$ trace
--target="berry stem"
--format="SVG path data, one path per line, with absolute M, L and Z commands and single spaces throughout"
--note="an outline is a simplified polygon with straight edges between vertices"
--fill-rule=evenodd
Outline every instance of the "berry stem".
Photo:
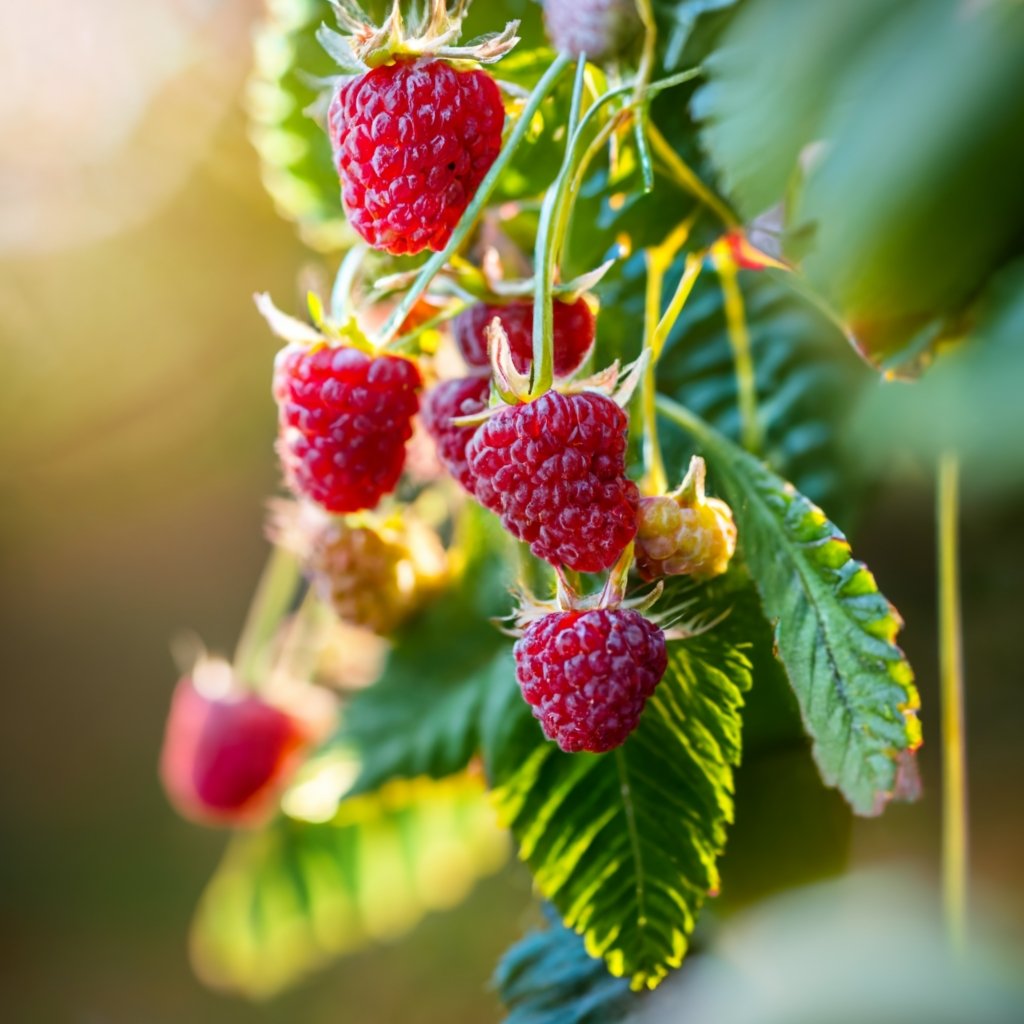
M 633 123 L 635 143 L 642 175 L 644 193 L 650 193 L 654 187 L 653 163 L 648 135 L 649 125 L 649 101 L 644 93 L 654 71 L 656 55 L 657 27 L 651 0 L 635 0 L 636 9 L 644 29 L 643 47 L 633 97 L 634 119 Z
M 379 342 L 385 348 L 395 336 L 415 303 L 423 294 L 437 273 L 468 236 L 476 220 L 485 207 L 498 181 L 530 127 L 533 117 L 572 59 L 567 54 L 558 54 L 532 92 L 506 142 L 481 184 L 444 248 L 435 254 L 424 264 L 415 280 L 381 330 Z
M 301 575 L 298 564 L 293 554 L 282 547 L 274 545 L 267 559 L 251 604 L 235 651 L 233 665 L 237 678 L 253 690 L 260 690 L 267 681 L 272 665 L 272 643 L 278 632 L 281 623 L 290 611 Z
M 956 454 L 947 451 L 940 457 L 936 492 L 937 552 L 939 584 L 938 612 L 943 771 L 942 884 L 944 914 L 949 942 L 958 953 L 966 948 L 967 889 L 968 883 L 968 808 L 966 774 L 964 684 L 959 576 L 958 529 L 959 509 L 959 463 Z
M 567 228 L 568 216 L 565 205 L 562 200 L 573 163 L 575 137 L 580 125 L 582 99 L 585 85 L 586 57 L 583 53 L 578 58 L 573 88 L 563 161 L 555 181 L 545 196 L 540 217 L 535 247 L 534 270 L 533 345 L 533 377 L 529 397 L 536 397 L 550 389 L 553 380 L 554 350 L 552 292 L 556 255 L 561 248 Z
M 660 314 L 664 278 L 676 255 L 688 239 L 698 211 L 695 211 L 674 229 L 662 243 L 646 250 L 647 272 L 646 282 L 643 350 L 650 352 L 641 383 L 641 402 L 645 475 L 644 488 L 647 493 L 655 495 L 664 494 L 668 489 L 668 481 L 657 432 L 655 367 L 667 337 L 692 288 L 702 262 L 700 255 L 692 254 L 687 256 L 682 277 L 665 314 Z
M 724 245 L 714 245 L 712 249 L 712 256 L 722 289 L 727 332 L 732 350 L 737 381 L 738 402 L 741 424 L 741 442 L 745 449 L 756 454 L 762 446 L 762 433 L 758 417 L 756 382 L 756 377 L 742 294 L 738 281 L 738 266 Z

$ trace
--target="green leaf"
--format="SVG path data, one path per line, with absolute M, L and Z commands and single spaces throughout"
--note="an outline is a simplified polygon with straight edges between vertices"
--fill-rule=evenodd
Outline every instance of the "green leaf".
M 494 698 L 504 709 L 490 713 L 484 735 L 485 757 L 502 821 L 511 828 L 540 892 L 556 906 L 567 925 L 584 936 L 588 954 L 604 959 L 613 975 L 629 977 L 633 988 L 655 987 L 670 969 L 681 963 L 703 901 L 718 888 L 717 859 L 722 852 L 733 807 L 733 769 L 740 757 L 740 708 L 750 681 L 750 665 L 742 646 L 745 613 L 738 606 L 722 624 L 704 635 L 670 645 L 669 669 L 646 709 L 638 729 L 620 749 L 603 755 L 567 755 L 545 739 L 513 685 Z
M 478 878 L 498 870 L 507 856 L 507 838 L 496 825 L 480 779 L 463 775 L 439 782 L 424 780 L 394 783 L 371 795 L 344 799 L 329 820 L 304 821 L 282 816 L 262 831 L 234 837 L 199 904 L 191 930 L 191 954 L 197 973 L 207 984 L 255 998 L 271 997 L 335 958 L 405 933 L 428 912 L 459 903 Z M 311 777 L 285 797 L 285 804 L 310 809 L 319 819 L 325 784 L 329 800 L 333 767 L 326 764 L 323 775 Z
M 899 453 L 909 452 L 931 467 L 943 452 L 955 451 L 961 456 L 972 490 L 1005 491 L 1018 488 L 1024 477 L 1024 447 L 1010 439 L 1024 437 L 1024 408 L 1020 387 L 1024 374 L 1024 262 L 1020 260 L 995 277 L 972 313 L 964 341 L 938 354 L 934 366 L 918 381 L 880 381 L 863 396 L 852 423 L 850 446 L 879 471 L 892 467 Z
M 839 789 L 859 815 L 878 814 L 888 799 L 912 783 L 913 764 L 909 756 L 920 743 L 919 700 L 910 666 L 894 641 L 902 624 L 898 613 L 880 593 L 870 570 L 852 557 L 847 540 L 818 507 L 754 458 L 688 411 L 667 399 L 659 399 L 660 410 L 694 435 L 709 463 L 712 477 L 735 513 L 741 549 L 760 592 L 764 612 L 775 624 L 775 645 L 796 693 L 824 782 Z
M 304 241 L 314 249 L 327 252 L 347 248 L 357 240 L 342 212 L 339 181 L 327 134 L 308 109 L 317 102 L 322 90 L 312 81 L 340 74 L 340 70 L 316 38 L 322 22 L 335 23 L 326 0 L 277 0 L 269 5 L 255 36 L 253 69 L 247 87 L 246 102 L 251 138 L 259 156 L 263 183 L 282 218 L 295 222 Z
M 511 643 L 491 620 L 507 613 L 512 603 L 507 591 L 505 565 L 509 541 L 494 517 L 474 503 L 466 502 L 461 516 L 460 537 L 452 552 L 463 563 L 458 577 L 430 607 L 396 635 L 381 678 L 367 689 L 357 692 L 345 709 L 339 739 L 343 745 L 357 750 L 362 769 L 354 791 L 367 793 L 392 777 L 412 778 L 420 775 L 441 778 L 463 769 L 479 747 L 479 721 L 491 676 L 493 658 Z
M 614 1024 L 625 1019 L 635 1001 L 626 980 L 609 976 L 602 962 L 587 955 L 582 939 L 552 917 L 550 928 L 528 934 L 505 953 L 494 974 L 493 984 L 509 1013 L 504 1024 Z
M 956 0 L 893 4 L 885 0 L 864 0 L 856 4 L 824 4 L 814 0 L 764 0 L 741 9 L 718 50 L 706 62 L 710 83 L 695 99 L 694 110 L 704 122 L 703 136 L 728 192 L 749 219 L 786 200 L 790 255 L 801 256 L 808 280 L 836 307 L 864 357 L 887 368 L 912 369 L 1009 255 L 1019 253 L 1024 217 L 1024 157 L 1017 142 L 1024 130 L 1024 11 L 1019 5 L 989 4 L 966 8 Z M 806 43 L 793 51 L 791 40 L 798 37 Z M 789 53 L 783 72 L 777 56 Z

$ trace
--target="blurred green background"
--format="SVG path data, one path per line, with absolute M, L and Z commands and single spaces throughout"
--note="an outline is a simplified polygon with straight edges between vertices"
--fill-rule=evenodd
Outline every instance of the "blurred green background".
M 155 765 L 165 711 L 176 673 L 168 651 L 175 634 L 194 628 L 213 649 L 231 650 L 262 562 L 263 499 L 277 486 L 268 370 L 275 346 L 250 302 L 253 291 L 269 289 L 285 307 L 298 300 L 297 274 L 311 258 L 275 213 L 260 184 L 240 107 L 256 0 L 38 0 L 0 8 L 0 658 L 6 708 L 0 719 L 2 918 L 0 925 L 0 1004 L 11 1021 L 154 1022 L 486 1022 L 500 1015 L 486 981 L 502 950 L 536 919 L 526 872 L 514 866 L 480 886 L 464 906 L 429 918 L 407 940 L 351 958 L 270 1004 L 252 1005 L 208 992 L 193 978 L 185 937 L 194 904 L 223 847 L 225 836 L 186 825 L 174 816 L 158 788 Z M 1019 624 L 1024 614 L 1024 494 L 972 500 L 967 466 L 963 541 L 973 873 L 981 916 L 1009 953 L 1024 942 L 1024 815 L 1022 809 L 1024 694 Z M 908 864 L 920 881 L 937 889 L 939 789 L 931 478 L 919 464 L 892 465 L 857 530 L 857 549 L 908 622 L 902 641 L 918 673 L 924 706 L 923 800 L 852 828 L 851 864 Z M 817 821 L 809 820 L 758 866 L 764 884 L 799 881 L 807 873 Z M 741 798 L 737 831 L 767 812 Z

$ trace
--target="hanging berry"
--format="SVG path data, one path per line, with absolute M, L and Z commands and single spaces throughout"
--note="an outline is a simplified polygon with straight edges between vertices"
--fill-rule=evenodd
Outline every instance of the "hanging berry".
M 449 45 L 460 35 L 463 2 L 448 7 L 444 0 L 432 0 L 419 26 L 407 34 L 397 0 L 385 23 L 377 29 L 351 0 L 334 8 L 347 37 L 323 28 L 319 38 L 345 72 L 333 92 L 327 112 L 327 126 L 342 187 L 342 201 L 351 226 L 373 247 L 397 255 L 442 250 L 501 148 L 504 108 L 499 88 L 488 72 L 467 63 L 490 63 L 500 58 L 517 42 L 516 23 L 510 23 L 502 34 L 477 40 L 462 48 Z
M 170 800 L 182 815 L 205 824 L 258 825 L 272 813 L 279 795 L 298 766 L 312 738 L 309 728 L 296 718 L 257 695 L 242 690 L 228 662 L 204 657 L 176 686 L 167 722 L 160 762 L 160 777 Z
M 637 35 L 641 27 L 634 0 L 543 0 L 544 20 L 548 36 L 556 49 L 576 56 L 585 53 L 588 59 L 598 63 L 609 61 L 622 53 Z
M 498 318 L 508 338 L 515 368 L 522 373 L 529 372 L 533 357 L 533 323 L 534 305 L 532 301 L 517 301 L 502 305 L 483 302 L 473 306 L 454 319 L 452 326 L 454 337 L 467 364 L 472 367 L 489 367 L 486 330 L 494 318 Z M 553 338 L 554 372 L 556 377 L 568 377 L 582 365 L 593 346 L 596 328 L 595 318 L 587 299 L 580 297 L 571 303 L 555 300 L 553 304 Z
M 636 534 L 637 486 L 625 476 L 627 417 L 622 408 L 610 398 L 590 390 L 569 395 L 550 390 L 534 401 L 502 408 L 479 427 L 465 451 L 479 502 L 499 515 L 503 524 L 515 537 L 528 543 L 536 557 L 582 572 L 598 572 L 611 567 Z
M 705 579 L 720 575 L 726 571 L 736 548 L 737 532 L 731 509 L 720 499 L 706 497 L 704 492 L 706 468 L 703 458 L 694 456 L 683 482 L 678 490 L 669 495 L 643 498 L 639 502 L 636 545 L 637 570 L 644 579 L 652 580 L 662 576 L 687 575 Z

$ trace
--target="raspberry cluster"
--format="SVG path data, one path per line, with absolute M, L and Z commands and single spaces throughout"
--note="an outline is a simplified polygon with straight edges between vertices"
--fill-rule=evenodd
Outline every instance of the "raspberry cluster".
M 634 610 L 609 608 L 590 611 L 572 611 L 549 614 L 532 623 L 515 645 L 514 652 L 518 683 L 534 717 L 539 720 L 546 736 L 566 752 L 588 751 L 601 754 L 622 744 L 638 725 L 643 708 L 664 675 L 668 663 L 663 630 Z

